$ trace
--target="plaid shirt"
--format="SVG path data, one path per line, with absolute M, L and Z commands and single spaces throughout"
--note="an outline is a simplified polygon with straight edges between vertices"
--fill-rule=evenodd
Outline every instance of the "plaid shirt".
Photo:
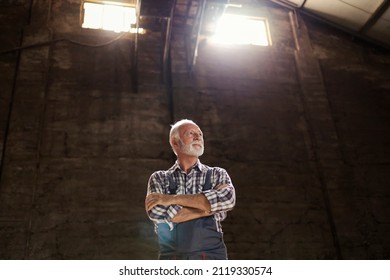
M 153 193 L 155 192 L 165 194 L 169 194 L 169 180 L 167 175 L 171 175 L 173 179 L 177 184 L 177 189 L 176 194 L 191 194 L 204 193 L 211 206 L 211 211 L 214 215 L 218 231 L 222 233 L 222 228 L 220 222 L 224 220 L 227 215 L 227 211 L 232 210 L 235 204 L 235 191 L 230 178 L 225 169 L 217 167 L 211 167 L 201 164 L 199 159 L 197 163 L 188 174 L 182 171 L 177 161 L 171 168 L 166 171 L 157 171 L 152 174 L 149 180 L 148 185 L 147 194 Z M 168 223 L 171 229 L 173 228 L 173 224 L 171 221 L 182 208 L 184 206 L 178 205 L 172 205 L 165 207 L 166 206 L 157 205 L 147 212 L 149 217 L 155 224 L 162 223 Z M 204 191 L 202 189 L 205 183 L 206 175 L 208 169 L 213 169 L 211 177 L 212 188 L 210 190 Z M 212 189 L 220 184 L 228 184 L 229 186 L 220 190 Z

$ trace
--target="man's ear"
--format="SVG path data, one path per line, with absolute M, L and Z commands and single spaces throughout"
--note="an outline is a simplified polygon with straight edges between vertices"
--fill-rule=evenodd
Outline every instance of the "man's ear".
M 171 147 L 174 153 L 177 155 L 177 151 L 178 151 L 180 146 L 179 145 L 179 141 L 173 137 L 172 137 L 170 141 Z
M 176 137 L 172 137 L 170 141 L 171 142 L 171 146 L 175 148 L 179 147 L 179 143 L 178 142 L 175 138 Z

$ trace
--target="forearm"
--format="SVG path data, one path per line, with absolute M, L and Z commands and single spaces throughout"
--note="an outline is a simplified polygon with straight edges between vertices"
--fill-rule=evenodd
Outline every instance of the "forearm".
M 204 217 L 212 215 L 210 213 L 202 210 L 193 208 L 183 207 L 176 215 L 171 221 L 177 223 L 185 222 L 191 220 Z
M 158 193 L 152 193 L 146 196 L 145 203 L 145 209 L 148 211 L 154 207 L 158 205 L 166 207 L 172 205 L 177 205 L 199 209 L 203 211 L 209 212 L 211 210 L 211 206 L 209 201 L 204 194 L 199 194 L 177 195 L 170 195 Z
M 208 199 L 206 198 L 204 194 L 190 194 L 188 195 L 175 195 L 171 196 L 171 203 L 169 204 L 175 204 L 180 205 L 186 207 L 194 208 L 202 211 L 203 212 L 210 212 L 211 208 L 211 206 Z

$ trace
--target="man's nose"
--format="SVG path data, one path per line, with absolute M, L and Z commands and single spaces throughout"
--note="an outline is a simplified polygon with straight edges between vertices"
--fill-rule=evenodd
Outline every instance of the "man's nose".
M 201 136 L 200 133 L 196 133 L 195 131 L 194 135 L 194 139 L 198 139 L 202 137 Z

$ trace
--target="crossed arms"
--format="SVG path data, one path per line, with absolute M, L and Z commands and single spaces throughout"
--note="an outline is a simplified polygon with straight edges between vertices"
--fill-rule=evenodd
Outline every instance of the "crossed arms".
M 211 209 L 211 205 L 209 201 L 206 196 L 202 193 L 198 194 L 178 195 L 170 195 L 158 193 L 150 193 L 145 200 L 145 208 L 147 212 L 158 205 L 167 207 L 173 205 L 178 205 L 182 206 L 181 210 L 171 219 L 172 222 L 179 223 L 198 218 L 212 215 Z M 226 184 L 222 184 L 213 189 L 217 191 L 230 186 Z
M 148 194 L 145 200 L 145 208 L 151 220 L 158 223 L 165 222 L 172 222 L 179 223 L 198 218 L 212 215 L 219 212 L 225 212 L 231 210 L 235 204 L 235 191 L 230 179 L 225 170 L 219 168 L 216 173 L 220 172 L 217 177 L 217 182 L 215 187 L 210 190 L 203 193 L 191 194 L 181 194 L 173 195 L 165 194 L 161 187 L 163 184 L 161 176 L 161 173 L 154 173 L 149 180 L 148 189 Z

